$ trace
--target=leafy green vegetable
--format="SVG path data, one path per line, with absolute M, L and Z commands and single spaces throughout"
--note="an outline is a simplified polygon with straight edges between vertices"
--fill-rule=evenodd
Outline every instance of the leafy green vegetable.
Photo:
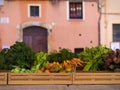
M 5 61 L 4 54 L 0 52 L 0 70 L 6 70 L 6 66 Z
M 33 64 L 33 63 L 35 59 L 35 54 L 31 49 L 31 48 L 27 46 L 24 42 L 16 42 L 15 44 L 10 47 L 11 48 L 7 50 L 9 51 L 5 54 L 6 66 L 7 64 L 7 69 L 10 70 L 14 68 L 13 66 L 17 66 L 21 68 L 23 68 L 30 69 Z
M 16 67 L 10 71 L 13 73 L 30 73 L 31 71 L 29 69 L 21 68 L 17 66 L 18 67 Z
M 36 60 L 35 58 L 34 65 L 32 67 L 32 71 L 35 72 L 37 72 L 40 68 L 45 67 L 43 68 L 47 68 L 47 67 L 49 63 L 49 61 L 47 61 L 47 58 L 48 54 L 44 52 L 43 53 L 42 51 L 35 54 Z
M 104 66 L 105 68 L 105 64 L 103 59 L 106 57 L 107 57 L 107 53 L 111 51 L 112 50 L 104 46 L 100 45 L 101 46 L 98 46 L 90 48 L 85 48 L 85 50 L 79 54 L 78 55 L 79 58 L 87 63 L 83 69 L 83 71 L 95 71 L 105 69 Z
M 106 68 L 106 70 L 115 71 L 116 71 L 117 68 L 117 70 L 120 69 L 120 49 L 116 49 L 116 50 L 109 52 L 107 57 L 103 60 L 105 60 Z
M 49 62 L 57 62 L 61 63 L 65 60 L 72 60 L 70 59 L 74 58 L 78 56 L 69 49 L 63 48 L 62 48 L 57 52 L 58 51 L 54 52 L 51 52 L 48 56 L 47 58 Z

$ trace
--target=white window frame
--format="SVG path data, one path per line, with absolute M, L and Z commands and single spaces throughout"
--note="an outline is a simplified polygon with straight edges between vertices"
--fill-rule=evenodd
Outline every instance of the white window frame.
M 39 16 L 36 17 L 41 17 L 41 5 L 39 4 L 28 4 L 28 17 L 32 17 L 34 16 L 30 16 L 30 6 L 38 6 L 39 8 Z
M 82 11 L 84 12 L 81 13 L 83 14 L 83 18 L 80 19 L 71 19 L 69 18 L 69 14 L 71 14 L 69 13 L 69 3 L 70 1 L 66 1 L 66 6 L 67 6 L 67 9 L 66 9 L 67 11 L 66 11 L 67 12 L 67 20 L 84 20 L 85 19 L 85 5 L 84 5 L 85 2 L 84 2 L 84 0 L 80 0 L 80 2 L 82 2 L 82 9 L 83 9 Z M 73 2 L 76 0 L 73 0 Z M 72 1 L 72 0 L 71 0 Z M 78 2 L 79 2 L 79 1 Z
M 112 40 L 114 37 L 113 38 L 114 34 L 113 36 L 114 29 L 114 25 L 119 25 L 120 27 L 120 23 L 113 23 L 112 26 Z M 114 42 L 118 42 L 120 41 L 115 41 L 111 40 Z

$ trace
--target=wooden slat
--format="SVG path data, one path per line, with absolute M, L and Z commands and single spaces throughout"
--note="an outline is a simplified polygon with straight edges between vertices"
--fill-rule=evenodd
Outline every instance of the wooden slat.
M 0 85 L 6 85 L 7 83 L 7 73 L 2 72 L 4 73 L 0 72 Z
M 72 74 L 70 73 L 62 73 L 64 74 L 58 73 L 32 73 L 26 74 L 28 73 L 21 74 L 23 73 L 9 73 L 8 84 L 72 84 Z
M 120 73 L 101 73 L 87 72 L 83 73 L 85 72 L 81 72 L 77 73 L 9 73 L 8 76 L 9 74 L 8 80 L 8 84 L 120 84 Z
M 87 73 L 74 73 L 73 76 L 73 84 L 120 84 L 120 73 L 89 73 L 85 72 Z

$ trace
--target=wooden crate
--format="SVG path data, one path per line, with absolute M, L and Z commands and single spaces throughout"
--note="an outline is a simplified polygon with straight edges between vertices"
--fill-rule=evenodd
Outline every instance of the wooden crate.
M 70 73 L 9 73 L 8 76 L 8 84 L 72 84 L 72 74 Z
M 107 73 L 102 72 L 104 73 L 100 72 L 96 73 L 92 72 L 80 72 L 78 73 L 74 73 L 73 76 L 73 84 L 120 84 L 120 73 L 109 73 L 111 72 Z
M 7 83 L 7 73 L 3 72 L 0 72 L 0 85 L 6 85 Z

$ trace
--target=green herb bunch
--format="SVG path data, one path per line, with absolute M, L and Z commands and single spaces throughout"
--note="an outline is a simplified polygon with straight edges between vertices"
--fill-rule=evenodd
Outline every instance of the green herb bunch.
M 15 44 L 10 47 L 10 50 L 9 48 L 5 56 L 5 58 L 8 71 L 9 70 L 10 70 L 17 66 L 18 67 L 23 68 L 30 69 L 34 62 L 35 58 L 35 54 L 31 49 L 31 48 L 27 46 L 24 42 L 16 42 Z
M 86 62 L 86 64 L 83 69 L 83 71 L 96 71 L 105 70 L 106 64 L 105 66 L 104 58 L 106 58 L 108 54 L 108 52 L 112 51 L 110 50 L 112 49 L 108 48 L 105 46 L 99 45 L 101 46 L 98 46 L 90 48 L 85 48 L 85 50 L 79 54 L 78 53 L 78 57 L 82 60 Z

